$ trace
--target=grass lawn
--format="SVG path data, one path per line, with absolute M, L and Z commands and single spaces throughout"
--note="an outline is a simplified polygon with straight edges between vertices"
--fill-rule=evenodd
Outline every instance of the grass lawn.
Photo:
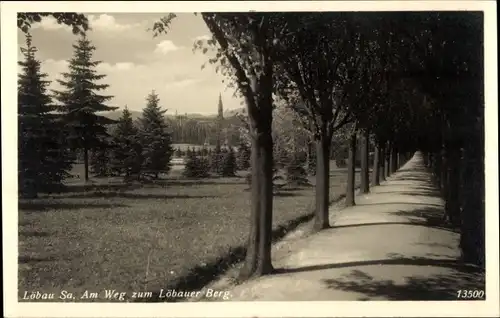
M 57 298 L 62 289 L 68 291 L 79 297 L 86 291 L 103 293 L 104 288 L 130 293 L 134 291 L 155 291 L 190 273 L 194 267 L 202 267 L 229 253 L 231 249 L 245 244 L 249 227 L 249 193 L 243 177 L 195 180 L 171 179 L 162 184 L 126 186 L 120 184 L 110 185 L 96 184 L 93 188 L 83 191 L 75 186 L 75 191 L 29 201 L 23 200 L 19 202 L 19 292 L 20 301 L 25 291 L 54 292 Z M 310 213 L 314 206 L 314 187 L 284 190 L 274 196 L 274 209 L 273 224 L 274 228 Z M 346 171 L 341 169 L 331 169 L 331 199 L 345 193 Z

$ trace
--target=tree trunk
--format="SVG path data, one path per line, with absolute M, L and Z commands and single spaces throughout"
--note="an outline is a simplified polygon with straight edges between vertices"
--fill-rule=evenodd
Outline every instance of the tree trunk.
M 354 197 L 355 191 L 355 169 L 356 147 L 356 133 L 352 133 L 350 137 L 349 143 L 348 164 L 348 175 L 347 179 L 346 198 L 345 204 L 347 207 L 355 205 L 355 201 Z
M 254 276 L 260 276 L 272 272 L 273 268 L 271 262 L 272 216 L 273 193 L 272 152 L 272 137 L 269 130 L 267 133 L 259 130 L 257 138 L 252 138 L 251 167 L 251 210 L 250 231 L 246 259 L 240 274 L 240 279 L 244 279 Z
M 463 253 L 464 261 L 474 263 L 484 268 L 485 262 L 485 235 L 484 178 L 484 164 L 480 155 L 484 150 L 482 149 L 472 149 L 476 146 L 469 145 L 468 149 L 466 149 L 465 175 L 466 179 L 464 183 L 464 199 L 461 235 L 461 246 Z
M 395 173 L 398 169 L 397 164 L 398 160 L 397 155 L 397 150 L 395 146 L 393 145 L 391 148 L 391 174 Z
M 390 176 L 390 151 L 391 147 L 390 143 L 386 143 L 387 146 L 385 147 L 384 156 L 384 171 L 385 179 Z
M 380 184 L 380 164 L 379 159 L 380 151 L 379 144 L 375 143 L 374 153 L 372 171 L 372 186 L 376 186 Z
M 399 168 L 401 168 L 406 162 L 406 153 L 402 152 L 400 152 L 399 155 Z
M 446 214 L 449 222 L 455 226 L 459 226 L 460 222 L 460 148 L 456 145 L 449 145 L 448 156 L 447 193 L 445 208 Z
M 260 79 L 252 78 L 252 92 L 246 92 L 245 97 L 247 105 L 252 147 L 251 156 L 251 206 L 250 229 L 246 256 L 243 267 L 240 272 L 239 279 L 243 280 L 255 276 L 260 276 L 271 273 L 273 269 L 271 261 L 273 190 L 273 154 L 272 125 L 272 64 L 267 64 Z
M 316 140 L 316 187 L 316 205 L 315 216 L 314 229 L 318 231 L 329 227 L 329 215 L 328 210 L 329 206 L 329 170 L 330 162 L 329 157 L 331 140 L 327 137 L 323 135 L 323 138 Z
M 380 156 L 379 154 L 380 168 L 380 179 L 381 181 L 385 181 L 386 179 L 386 162 L 385 157 L 386 159 L 385 152 L 385 148 L 382 143 L 379 150 Z
M 390 143 L 388 151 L 389 160 L 389 164 L 388 173 L 389 176 L 396 170 L 394 166 L 395 164 L 394 151 L 394 147 L 392 143 Z
M 361 139 L 361 192 L 364 193 L 369 193 L 369 139 L 369 135 L 368 131 L 364 130 Z
M 436 178 L 436 182 L 438 187 L 439 187 L 439 190 L 442 190 L 441 176 L 442 176 L 441 170 L 442 168 L 442 157 L 440 151 L 442 150 L 438 149 L 434 154 L 433 152 L 433 165 L 434 169 L 433 171 Z
M 87 147 L 84 147 L 84 180 L 86 184 L 89 180 L 89 156 Z
M 445 199 L 447 197 L 448 185 L 448 159 L 447 148 L 443 147 L 440 154 L 442 159 L 441 163 L 442 165 L 440 172 L 440 181 L 441 185 L 440 186 L 442 190 L 442 194 Z

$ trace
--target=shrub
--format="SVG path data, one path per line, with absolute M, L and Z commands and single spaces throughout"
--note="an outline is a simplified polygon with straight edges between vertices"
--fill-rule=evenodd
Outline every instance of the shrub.
M 309 182 L 307 178 L 307 173 L 299 157 L 295 159 L 292 159 L 287 165 L 285 169 L 285 173 L 287 182 L 290 185 L 298 186 L 303 185 L 309 185 Z
M 221 172 L 222 176 L 226 177 L 230 177 L 235 176 L 236 168 L 236 159 L 234 151 L 232 147 L 230 147 L 228 151 L 225 153 L 223 153 Z
M 207 159 L 203 157 L 199 157 L 195 155 L 192 151 L 187 159 L 183 173 L 183 176 L 190 178 L 205 178 L 209 176 L 209 163 Z

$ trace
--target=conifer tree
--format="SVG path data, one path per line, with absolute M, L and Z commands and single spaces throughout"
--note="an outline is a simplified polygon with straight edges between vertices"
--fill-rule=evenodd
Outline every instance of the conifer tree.
M 221 174 L 222 170 L 223 155 L 221 147 L 217 144 L 210 156 L 210 169 L 213 173 L 220 174 Z
M 223 154 L 223 160 L 222 164 L 221 171 L 222 176 L 227 177 L 231 177 L 235 176 L 236 168 L 237 170 L 236 161 L 236 157 L 234 151 L 232 147 L 228 147 L 230 148 Z
M 178 148 L 180 147 L 176 148 L 175 152 L 175 156 L 179 158 L 182 157 L 182 152 L 180 148 Z
M 111 163 L 110 161 L 111 170 L 116 174 L 121 175 L 123 174 L 125 179 L 127 179 L 133 175 L 139 176 L 142 163 L 142 149 L 138 134 L 138 130 L 133 121 L 132 115 L 126 106 L 121 116 L 112 135 L 112 141 L 113 147 L 111 150 Z
M 109 176 L 111 171 L 110 162 L 110 152 L 109 145 L 104 143 L 100 146 L 95 148 L 91 151 L 90 162 L 90 172 L 95 176 L 100 177 L 104 177 Z
M 54 112 L 55 106 L 51 104 L 51 99 L 47 92 L 47 87 L 51 82 L 44 80 L 48 75 L 41 72 L 41 62 L 34 57 L 37 50 L 32 44 L 32 35 L 26 34 L 26 48 L 20 48 L 25 60 L 18 62 L 22 69 L 21 73 L 18 78 L 18 186 L 20 197 L 36 197 L 40 191 L 49 191 L 56 186 L 60 186 L 62 182 L 68 175 L 68 170 L 72 168 L 68 152 L 64 142 L 64 134 L 60 119 Z
M 64 115 L 64 120 L 68 134 L 66 138 L 72 149 L 81 149 L 83 152 L 85 172 L 85 181 L 89 181 L 89 152 L 99 147 L 105 147 L 105 141 L 110 137 L 105 126 L 116 122 L 115 121 L 96 113 L 114 110 L 119 107 L 109 107 L 104 103 L 110 100 L 112 96 L 99 95 L 98 92 L 104 90 L 110 86 L 106 84 L 98 84 L 95 82 L 104 79 L 106 75 L 97 73 L 95 69 L 101 62 L 92 60 L 92 55 L 96 49 L 86 37 L 82 36 L 73 46 L 74 50 L 73 56 L 69 61 L 69 72 L 62 73 L 64 80 L 57 80 L 64 87 L 64 91 L 54 91 L 56 100 L 63 106 L 61 108 Z
M 201 154 L 204 158 L 205 157 L 208 155 L 208 151 L 207 148 L 203 147 L 201 150 Z
M 147 104 L 143 111 L 140 121 L 140 140 L 143 148 L 142 150 L 143 164 L 142 169 L 144 173 L 152 175 L 154 178 L 158 178 L 159 173 L 169 173 L 171 165 L 170 163 L 173 153 L 172 143 L 170 133 L 168 132 L 164 114 L 167 110 L 161 108 L 159 104 L 160 100 L 154 89 L 147 97 Z
M 184 176 L 190 178 L 203 178 L 208 177 L 209 173 L 209 164 L 207 159 L 203 157 L 198 157 L 194 152 L 190 152 L 187 158 L 185 167 L 183 173 Z
M 241 140 L 238 148 L 237 165 L 238 169 L 241 170 L 248 170 L 250 166 L 250 157 L 251 153 L 250 149 L 247 144 L 244 140 Z

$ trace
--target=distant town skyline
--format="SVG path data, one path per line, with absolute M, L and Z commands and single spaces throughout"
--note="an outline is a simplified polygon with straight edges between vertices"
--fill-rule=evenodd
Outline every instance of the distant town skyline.
M 210 34 L 202 19 L 191 13 L 180 13 L 174 21 L 168 34 L 153 38 L 153 33 L 146 30 L 157 20 L 162 17 L 162 13 L 93 13 L 87 14 L 92 30 L 87 33 L 87 37 L 96 48 L 94 59 L 102 62 L 97 69 L 99 73 L 107 75 L 100 83 L 111 85 L 104 93 L 115 97 L 108 104 L 122 108 L 126 105 L 130 111 L 141 111 L 146 104 L 146 97 L 153 89 L 159 95 L 161 107 L 166 108 L 168 114 L 178 114 L 192 113 L 207 115 L 217 114 L 217 108 L 220 93 L 226 111 L 242 108 L 241 99 L 233 96 L 234 89 L 226 88 L 227 82 L 222 83 L 223 76 L 215 72 L 215 67 L 207 64 L 204 69 L 200 68 L 211 57 L 200 52 L 193 53 L 192 48 L 196 39 L 206 39 Z M 67 61 L 73 54 L 73 44 L 78 40 L 78 36 L 72 34 L 70 29 L 57 23 L 50 17 L 34 25 L 30 32 L 33 37 L 33 44 L 38 48 L 37 57 L 42 63 L 42 71 L 49 75 L 48 79 L 52 81 L 50 89 L 59 89 L 60 85 L 54 80 L 61 79 L 60 73 L 67 71 Z M 25 40 L 24 34 L 18 30 L 18 47 L 24 46 Z M 18 49 L 18 60 L 23 58 Z

